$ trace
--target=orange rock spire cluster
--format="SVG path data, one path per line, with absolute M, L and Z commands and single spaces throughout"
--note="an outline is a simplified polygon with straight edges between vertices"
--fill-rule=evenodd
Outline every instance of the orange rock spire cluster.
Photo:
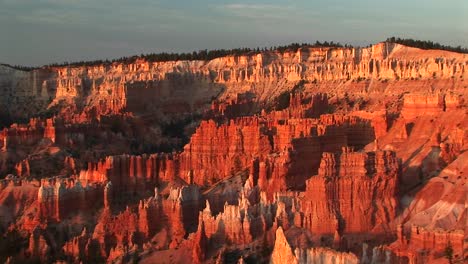
M 0 121 L 0 261 L 12 263 L 33 261 L 75 263 L 132 262 L 155 263 L 442 263 L 449 259 L 455 263 L 466 262 L 468 143 L 467 95 L 468 91 L 468 57 L 463 54 L 437 50 L 421 50 L 392 43 L 380 43 L 367 48 L 305 48 L 281 53 L 271 51 L 242 56 L 228 56 L 208 61 L 188 61 L 116 63 L 108 65 L 45 68 L 24 72 L 0 66 L 0 108 L 5 119 Z

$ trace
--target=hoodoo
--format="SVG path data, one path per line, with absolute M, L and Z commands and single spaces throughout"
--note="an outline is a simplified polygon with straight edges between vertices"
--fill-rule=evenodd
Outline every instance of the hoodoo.
M 28 71 L 0 66 L 0 218 L 0 261 L 20 263 L 32 261 L 71 263 L 310 263 L 442 263 L 449 258 L 454 264 L 466 261 L 468 146 L 467 90 L 468 84 L 468 58 L 466 54 L 442 50 L 425 50 L 393 42 L 380 42 L 367 48 L 351 47 L 306 46 L 228 54 L 211 59 L 157 61 L 146 58 L 108 63 L 45 67 Z

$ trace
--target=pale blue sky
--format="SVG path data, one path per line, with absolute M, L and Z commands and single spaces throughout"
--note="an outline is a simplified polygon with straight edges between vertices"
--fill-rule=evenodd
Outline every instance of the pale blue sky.
M 111 58 L 151 52 L 173 51 L 177 52 L 204 49 L 268 46 L 272 46 L 296 42 L 314 42 L 318 40 L 330 40 L 357 45 L 365 45 L 383 40 L 391 36 L 397 36 L 436 41 L 444 44 L 468 46 L 468 0 L 385 0 L 308 0 L 290 1 L 286 0 L 254 1 L 196 0 L 188 1 L 164 0 L 0 0 L 0 62 L 12 64 L 39 65 L 57 62 Z

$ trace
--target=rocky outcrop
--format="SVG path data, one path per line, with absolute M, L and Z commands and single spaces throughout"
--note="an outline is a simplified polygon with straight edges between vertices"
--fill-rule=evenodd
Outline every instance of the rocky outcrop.
M 462 261 L 465 257 L 464 253 L 466 246 L 465 240 L 466 236 L 463 230 L 456 230 L 448 232 L 440 229 L 438 230 L 427 230 L 421 227 L 413 226 L 411 228 L 407 235 L 403 234 L 405 233 L 403 226 L 399 226 L 397 229 L 397 240 L 393 243 L 387 246 L 378 247 L 373 249 L 372 263 L 378 263 L 383 260 L 387 263 L 391 263 L 391 261 L 403 261 L 411 263 L 421 263 L 441 261 L 443 259 L 447 259 L 449 256 L 448 250 L 452 251 L 450 254 L 453 262 Z
M 35 258 L 37 258 L 41 260 L 42 261 L 46 261 L 50 252 L 50 248 L 44 236 L 44 230 L 41 229 L 37 227 L 33 231 L 29 238 L 29 242 L 28 253 Z
M 3 129 L 2 137 L 3 145 L 3 150 L 6 151 L 12 148 L 13 146 L 22 144 L 25 145 L 30 145 L 33 143 L 38 141 L 44 137 L 44 133 L 45 123 L 43 120 L 34 118 L 29 120 L 29 123 L 25 124 L 14 124 L 7 128 Z
M 189 143 L 184 148 L 184 152 L 181 156 L 180 161 L 181 166 L 180 170 L 180 174 L 188 183 L 192 180 L 185 178 L 193 172 L 193 179 L 194 183 L 202 185 L 215 183 L 216 181 L 245 168 L 251 160 L 262 153 L 268 154 L 271 150 L 271 146 L 267 135 L 262 132 L 262 125 L 259 119 L 254 117 L 250 117 L 232 120 L 227 124 L 218 125 L 212 121 L 202 122 Z
M 129 194 L 151 192 L 158 183 L 160 179 L 165 180 L 169 180 L 173 179 L 171 171 L 172 160 L 163 155 L 154 154 L 150 155 L 144 155 L 139 156 L 127 155 L 110 156 L 96 163 L 89 163 L 87 170 L 81 170 L 79 178 L 82 182 L 99 183 L 112 182 L 112 196 L 118 197 L 125 193 Z
M 82 186 L 80 181 L 53 179 L 48 180 L 42 180 L 41 185 L 38 191 L 39 215 L 41 219 L 48 220 L 60 221 L 64 219 L 72 213 L 80 212 L 99 205 L 102 200 L 102 186 L 98 185 L 88 185 Z
M 44 138 L 48 138 L 49 139 L 53 142 L 55 142 L 56 136 L 56 132 L 53 119 L 47 119 L 46 121 L 46 125 L 44 131 Z
M 275 244 L 270 262 L 271 264 L 278 263 L 334 263 L 336 264 L 341 263 L 350 264 L 355 263 L 359 263 L 359 259 L 355 255 L 351 253 L 338 252 L 331 249 L 325 248 L 297 248 L 294 250 L 290 245 L 284 233 L 283 229 L 279 227 L 276 232 L 276 239 Z
M 210 216 L 209 212 L 203 212 L 203 222 L 206 222 L 210 227 L 210 234 L 206 234 L 210 237 L 214 234 L 219 233 L 222 237 L 221 239 L 231 243 L 242 244 L 247 244 L 252 242 L 252 238 L 248 216 L 245 211 L 234 205 L 227 205 L 227 203 L 224 207 L 224 211 L 216 216 L 217 217 Z M 215 231 L 215 233 L 211 232 Z
M 364 120 L 370 120 L 371 124 L 374 129 L 375 134 L 375 138 L 379 138 L 383 136 L 388 132 L 390 120 L 387 111 L 383 110 L 384 111 L 376 111 L 372 112 L 362 111 L 354 111 L 349 113 L 349 115 L 354 116 L 356 116 Z
M 447 257 L 446 252 L 447 248 L 451 248 L 453 260 L 455 262 L 463 259 L 466 246 L 466 223 L 467 219 L 466 198 L 467 193 L 466 184 L 466 179 L 463 175 L 467 168 L 466 163 L 467 154 L 463 153 L 455 160 L 440 172 L 439 176 L 431 178 L 414 196 L 408 206 L 402 214 L 401 218 L 396 220 L 402 224 L 397 228 L 397 240 L 391 244 L 384 247 L 385 251 L 389 254 L 408 259 L 414 262 L 425 262 L 438 261 Z
M 169 230 L 169 234 L 171 242 L 170 247 L 173 248 L 177 247 L 183 240 L 186 234 L 196 231 L 199 224 L 198 221 L 198 215 L 193 213 L 199 211 L 201 208 L 202 198 L 200 192 L 199 187 L 195 185 L 190 185 L 179 188 L 171 188 L 167 199 L 162 200 L 162 209 L 164 216 L 167 220 L 165 223 Z
M 280 226 L 276 232 L 275 247 L 274 247 L 270 263 L 274 264 L 275 263 L 299 263 L 297 259 L 284 234 L 283 230 Z
M 455 261 L 463 259 L 466 231 L 466 168 L 468 139 L 466 115 L 467 56 L 443 51 L 425 51 L 389 43 L 380 43 L 367 48 L 303 48 L 281 52 L 271 51 L 199 61 L 150 62 L 139 59 L 132 62 L 78 67 L 52 67 L 23 72 L 0 66 L 0 108 L 7 109 L 0 114 L 0 176 L 13 174 L 0 181 L 0 260 L 53 262 L 58 260 L 87 263 L 173 260 L 177 262 L 218 262 L 329 263 L 403 263 L 440 261 L 446 249 L 452 247 Z
M 85 252 L 87 256 L 95 256 L 112 259 L 122 254 L 117 253 L 120 249 L 136 245 L 141 246 L 155 235 L 165 223 L 163 219 L 163 207 L 157 192 L 156 195 L 145 200 L 141 200 L 136 208 L 132 208 L 127 206 L 125 210 L 114 216 L 109 209 L 105 209 L 100 217 L 92 235 L 90 245 L 86 248 Z M 78 257 L 75 253 L 73 256 Z
M 355 117 L 348 117 L 336 115 L 323 115 L 317 119 L 307 118 L 270 120 L 271 116 L 261 117 L 247 117 L 230 120 L 228 124 L 218 124 L 213 121 L 203 121 L 191 139 L 190 143 L 186 145 L 179 159 L 179 175 L 187 182 L 193 182 L 202 185 L 211 184 L 237 172 L 251 165 L 251 159 L 261 158 L 260 166 L 269 166 L 267 178 L 280 178 L 285 183 L 279 186 L 299 188 L 305 184 L 305 180 L 309 175 L 317 172 L 318 166 L 318 161 L 323 151 L 339 151 L 341 147 L 350 145 L 361 147 L 375 139 L 375 132 L 369 121 Z M 305 155 L 311 157 L 311 163 L 303 164 L 305 160 L 300 158 Z M 267 155 L 274 152 L 282 153 L 280 157 L 272 158 Z M 290 162 L 294 166 L 288 166 Z
M 273 111 L 266 113 L 264 111 L 263 115 L 266 115 L 269 119 L 274 120 L 301 119 L 299 118 L 318 118 L 322 114 L 326 113 L 329 108 L 328 102 L 328 98 L 327 94 L 316 94 L 308 95 L 304 93 L 293 92 L 286 95 L 289 96 L 289 105 L 285 109 Z M 276 108 L 284 107 L 281 99 L 277 106 L 276 104 Z
M 0 115 L 0 125 L 1 127 L 9 125 L 9 120 L 13 121 L 18 118 L 24 119 L 28 119 L 45 110 L 50 102 L 51 102 L 56 90 L 55 79 L 55 75 L 53 71 L 46 69 L 35 70 L 26 72 L 26 71 L 17 70 L 0 64 L 0 108 L 3 109 Z
M 386 226 L 396 215 L 397 205 L 396 196 L 400 174 L 400 165 L 395 153 L 387 151 L 370 152 L 366 153 L 360 152 L 354 152 L 348 148 L 344 148 L 342 153 L 338 155 L 331 153 L 324 153 L 321 161 L 318 175 L 312 177 L 308 180 L 305 195 L 301 202 L 301 210 L 304 214 L 303 226 L 313 233 L 334 236 L 336 231 L 340 234 L 369 234 L 379 226 Z
M 407 119 L 410 119 L 423 114 L 426 115 L 436 115 L 441 113 L 445 108 L 444 96 L 439 94 L 433 95 L 416 95 L 413 94 L 409 95 L 405 95 L 404 102 L 402 112 L 402 116 Z
M 77 67 L 57 68 L 53 69 L 57 75 L 57 92 L 53 103 L 58 105 L 61 100 L 69 101 L 75 99 L 86 101 L 91 98 L 82 110 L 86 119 L 112 114 L 118 114 L 126 111 L 136 113 L 141 113 L 151 111 L 158 111 L 168 113 L 173 113 L 175 109 L 184 112 L 192 111 L 196 106 L 205 105 L 208 100 L 220 91 L 222 85 L 210 81 L 209 71 L 202 69 L 202 63 L 197 61 L 187 62 L 189 61 L 158 63 L 150 63 L 142 60 L 129 64 L 123 64 L 101 65 L 93 67 Z M 67 112 L 66 119 L 76 119 L 75 113 L 78 109 Z M 159 99 L 166 95 L 170 95 L 171 101 Z M 191 96 L 185 98 L 187 91 L 192 92 Z M 198 88 L 190 90 L 189 86 Z
M 464 102 L 460 94 L 452 94 L 406 94 L 404 98 L 403 108 L 401 114 L 404 118 L 409 120 L 416 117 L 425 115 L 434 116 L 440 115 L 442 112 L 451 111 L 458 109 Z
M 256 101 L 255 94 L 250 92 L 246 92 L 244 93 L 238 93 L 235 98 L 224 101 L 213 101 L 209 110 L 205 115 L 209 118 L 215 119 L 220 118 L 225 118 L 230 119 L 239 117 L 252 115 L 260 111 L 260 104 Z
M 146 111 L 160 110 L 171 113 L 176 105 L 185 112 L 193 111 L 195 106 L 205 105 L 206 109 L 210 106 L 204 102 L 222 92 L 223 87 L 228 87 L 222 99 L 232 98 L 249 90 L 244 87 L 257 84 L 260 93 L 255 95 L 261 101 L 272 94 L 275 86 L 279 84 L 286 86 L 284 79 L 292 83 L 302 80 L 312 82 L 345 81 L 366 78 L 390 80 L 413 79 L 425 80 L 459 78 L 466 75 L 465 66 L 466 58 L 459 54 L 443 51 L 427 52 L 393 43 L 380 43 L 367 48 L 302 48 L 295 52 L 269 52 L 240 56 L 227 56 L 207 62 L 195 61 L 150 62 L 138 60 L 132 63 L 117 63 L 96 66 L 43 68 L 29 72 L 16 71 L 3 65 L 0 72 L 0 87 L 2 103 L 14 116 L 29 117 L 40 110 L 44 111 L 51 101 L 58 106 L 62 100 L 73 105 L 63 109 L 63 116 L 70 121 L 80 117 L 88 120 L 101 115 L 116 114 L 124 111 L 136 113 Z M 74 98 L 84 103 L 84 107 L 73 103 Z M 163 97 L 172 99 L 169 101 L 159 100 Z M 293 84 L 288 88 L 293 89 Z
M 313 248 L 309 249 L 299 249 L 301 250 L 296 249 L 295 253 L 299 258 L 299 263 L 319 263 L 323 264 L 330 263 L 343 263 L 348 264 L 359 263 L 359 260 L 357 256 L 351 253 L 342 252 L 338 252 L 334 250 L 326 248 Z
M 200 219 L 196 234 L 194 239 L 194 243 L 192 252 L 192 256 L 195 263 L 200 263 L 204 261 L 206 256 L 207 246 L 207 239 L 205 231 L 204 222 L 202 219 Z
M 89 234 L 88 234 L 86 229 L 84 229 L 80 235 L 71 239 L 70 241 L 66 242 L 62 249 L 65 255 L 72 257 L 74 261 L 86 260 L 89 258 L 91 239 Z

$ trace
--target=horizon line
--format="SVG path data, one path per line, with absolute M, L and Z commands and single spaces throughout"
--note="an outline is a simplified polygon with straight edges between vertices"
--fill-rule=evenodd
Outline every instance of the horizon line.
M 54 62 L 37 66 L 15 65 L 4 62 L 0 62 L 0 65 L 15 69 L 17 70 L 28 71 L 39 69 L 59 67 L 77 67 L 84 66 L 107 65 L 121 62 L 127 60 L 135 60 L 142 59 L 148 61 L 145 57 L 163 55 L 173 55 L 178 56 L 189 55 L 204 52 L 212 52 L 221 51 L 230 52 L 241 51 L 243 54 L 227 54 L 210 59 L 205 61 L 210 61 L 210 60 L 231 55 L 238 56 L 246 55 L 252 53 L 278 52 L 282 53 L 291 49 L 294 45 L 298 45 L 297 49 L 306 47 L 311 48 L 334 48 L 338 49 L 347 48 L 366 48 L 383 43 L 394 43 L 405 46 L 427 50 L 441 50 L 463 54 L 468 52 L 468 46 L 454 46 L 442 44 L 428 40 L 420 40 L 408 38 L 400 38 L 390 37 L 385 40 L 365 45 L 354 45 L 347 43 L 343 44 L 339 42 L 331 41 L 325 41 L 321 42 L 318 40 L 314 43 L 302 43 L 292 42 L 286 45 L 282 45 L 266 47 L 267 46 L 261 47 L 258 46 L 254 48 L 246 47 L 232 48 L 206 49 L 178 52 L 160 52 L 144 53 L 126 56 L 110 58 L 75 61 Z M 422 42 L 431 43 L 440 47 L 438 48 L 424 48 L 403 44 L 394 40 Z M 172 60 L 153 61 L 156 62 L 183 61 L 204 61 L 201 59 L 176 59 Z M 87 64 L 96 64 L 94 65 L 85 65 Z M 287 49 L 280 51 L 283 48 Z M 393 41 L 388 40 L 393 39 Z

